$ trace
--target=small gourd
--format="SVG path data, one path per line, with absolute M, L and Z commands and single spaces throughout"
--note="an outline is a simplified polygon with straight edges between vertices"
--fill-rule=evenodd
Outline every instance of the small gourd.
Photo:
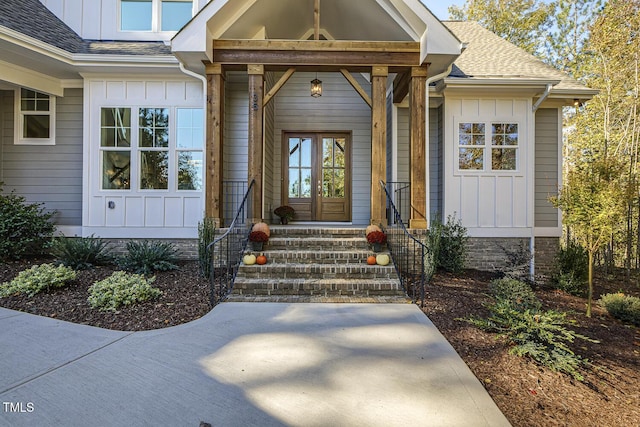
M 386 254 L 381 254 L 376 257 L 376 262 L 378 265 L 385 266 L 389 264 L 390 260 L 389 256 Z
M 259 255 L 256 259 L 256 263 L 259 265 L 265 265 L 267 262 L 267 257 L 264 255 Z
M 256 262 L 256 256 L 252 254 L 248 254 L 243 257 L 243 263 L 246 265 L 254 265 Z
M 376 263 L 376 257 L 372 255 L 369 255 L 367 259 L 367 264 L 370 265 L 375 265 Z

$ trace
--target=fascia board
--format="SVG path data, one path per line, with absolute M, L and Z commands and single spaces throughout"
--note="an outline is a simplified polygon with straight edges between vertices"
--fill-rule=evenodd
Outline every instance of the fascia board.
M 41 92 L 60 97 L 64 96 L 64 88 L 63 81 L 47 75 L 0 60 L 0 79 L 22 87 L 27 87 Z

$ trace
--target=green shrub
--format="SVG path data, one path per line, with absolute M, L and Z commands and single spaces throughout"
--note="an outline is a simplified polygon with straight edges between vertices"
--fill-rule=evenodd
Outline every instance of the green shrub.
M 505 266 L 502 271 L 504 277 L 515 279 L 524 282 L 533 283 L 530 269 L 532 257 L 530 249 L 525 243 L 520 243 L 517 248 L 509 248 L 499 245 L 505 254 L 506 259 L 507 261 Z
M 149 275 L 156 271 L 166 271 L 178 269 L 177 263 L 177 252 L 172 243 L 155 241 L 131 241 L 127 243 L 127 253 L 118 262 L 119 268 L 133 273 Z
M 462 224 L 460 218 L 456 221 L 454 216 L 449 215 L 447 219 L 447 222 L 441 226 L 441 233 L 439 245 L 438 262 L 438 266 L 449 272 L 458 273 L 464 269 L 467 255 L 467 243 L 468 241 L 467 230 Z
M 107 247 L 109 243 L 97 237 L 96 239 L 93 235 L 89 237 L 75 238 L 60 237 L 55 239 L 52 249 L 52 254 L 63 264 L 76 270 L 87 269 L 97 265 L 103 265 L 108 264 L 114 260 Z
M 442 234 L 442 224 L 438 221 L 434 221 L 429 229 L 426 237 L 423 243 L 425 244 L 426 248 L 424 256 L 424 273 L 426 282 L 429 283 L 436 271 L 438 266 L 438 261 L 440 250 L 440 245 Z
M 34 266 L 27 270 L 20 272 L 11 282 L 3 283 L 0 287 L 0 297 L 5 297 L 17 294 L 26 294 L 30 297 L 42 291 L 66 286 L 67 282 L 76 278 L 76 272 L 70 268 L 66 267 L 62 265 L 58 266 L 51 264 L 43 264 Z
M 630 323 L 640 327 L 640 298 L 632 296 L 628 296 L 620 293 L 602 295 L 598 302 L 603 307 L 607 310 L 610 315 L 624 322 Z
M 1 194 L 2 189 L 0 184 L 0 259 L 19 259 L 25 256 L 46 254 L 50 246 L 55 227 L 51 220 L 56 212 L 45 212 L 41 205 L 27 203 L 25 198 L 14 194 L 5 195 Z
M 215 223 L 214 219 L 205 217 L 198 225 L 198 255 L 200 272 L 204 277 L 208 278 L 210 277 L 211 263 L 211 257 L 210 252 L 207 248 L 215 239 Z
M 513 346 L 508 352 L 516 355 L 530 358 L 537 363 L 553 370 L 567 374 L 580 381 L 584 379 L 580 371 L 583 367 L 588 365 L 588 361 L 577 355 L 569 348 L 568 343 L 572 343 L 577 338 L 591 342 L 598 342 L 564 327 L 568 323 L 565 314 L 552 310 L 541 312 L 537 310 L 519 309 L 508 299 L 497 299 L 495 303 L 487 305 L 491 315 L 486 319 L 476 318 L 464 319 L 468 322 L 484 330 L 496 333 L 500 336 L 505 337 Z
M 570 241 L 565 247 L 561 247 L 557 254 L 552 280 L 556 288 L 573 295 L 580 296 L 584 296 L 586 288 L 588 275 L 588 256 L 586 250 L 580 246 Z
M 504 278 L 494 280 L 490 283 L 489 288 L 491 295 L 497 300 L 505 300 L 512 304 L 515 308 L 520 310 L 535 309 L 537 310 L 541 308 L 541 303 L 531 288 L 527 283 L 511 278 Z
M 146 279 L 143 275 L 126 273 L 126 272 L 119 271 L 114 273 L 109 277 L 101 281 L 94 283 L 89 289 L 89 293 L 88 302 L 92 308 L 96 308 L 102 311 L 116 311 L 119 307 L 129 305 L 159 297 L 162 293 L 159 289 L 151 287 L 151 283 L 156 279 L 154 278 Z

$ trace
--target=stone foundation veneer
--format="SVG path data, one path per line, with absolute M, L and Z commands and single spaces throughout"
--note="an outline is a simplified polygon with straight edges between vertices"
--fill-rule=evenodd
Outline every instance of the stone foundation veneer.
M 141 241 L 145 240 L 152 241 L 156 241 L 172 243 L 176 249 L 179 260 L 197 260 L 198 256 L 197 239 L 102 239 L 109 243 L 108 248 L 116 255 L 122 255 L 126 253 L 126 243 L 132 240 Z

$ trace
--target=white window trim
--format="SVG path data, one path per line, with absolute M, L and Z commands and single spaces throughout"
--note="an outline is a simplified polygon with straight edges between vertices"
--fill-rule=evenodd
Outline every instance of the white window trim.
M 476 118 L 467 120 L 460 119 L 455 122 L 455 152 L 454 158 L 456 175 L 484 175 L 488 174 L 503 175 L 521 175 L 521 150 L 523 150 L 522 141 L 522 124 L 520 120 L 507 119 L 503 120 L 491 118 L 485 120 Z M 462 123 L 470 123 L 479 124 L 481 123 L 485 125 L 485 144 L 482 146 L 466 146 L 460 145 L 460 134 L 459 125 Z M 518 145 L 514 146 L 497 146 L 493 145 L 493 135 L 491 130 L 494 124 L 518 124 Z M 510 170 L 492 169 L 492 149 L 496 148 L 516 149 L 516 168 Z M 460 169 L 459 152 L 460 148 L 483 148 L 483 169 Z
M 56 97 L 52 95 L 41 92 L 49 96 L 49 112 L 41 111 L 23 113 L 21 106 L 21 88 L 17 88 L 14 93 L 14 145 L 55 145 L 56 115 Z M 50 121 L 49 138 L 25 138 L 23 134 L 24 130 L 24 116 L 33 114 L 42 115 L 49 115 Z
M 179 30 L 161 30 L 162 16 L 162 0 L 151 0 L 152 4 L 151 30 L 143 30 L 135 31 L 122 29 L 122 5 L 121 7 L 122 0 L 118 0 L 117 11 L 117 31 L 122 35 L 156 34 L 175 35 Z M 175 0 L 178 1 L 191 2 L 192 6 L 191 17 L 193 17 L 197 11 L 197 0 Z

